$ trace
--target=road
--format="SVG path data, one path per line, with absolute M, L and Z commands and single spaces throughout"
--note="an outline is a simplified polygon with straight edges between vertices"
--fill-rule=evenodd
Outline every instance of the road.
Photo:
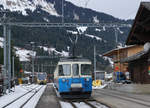
M 37 108 L 60 108 L 60 105 L 54 91 L 53 86 L 48 84 L 45 90 L 45 91 L 39 101 L 36 107 Z
M 104 89 L 100 90 L 94 90 L 93 93 L 93 98 L 95 98 L 95 99 L 104 103 L 110 106 L 112 106 L 112 108 L 150 108 L 150 95 L 148 94 L 132 94 L 115 91 L 113 90 Z

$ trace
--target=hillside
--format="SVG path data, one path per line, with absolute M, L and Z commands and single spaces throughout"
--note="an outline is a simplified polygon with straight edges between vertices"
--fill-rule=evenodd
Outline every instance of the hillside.
M 105 66 L 109 65 L 108 59 L 104 59 L 103 57 L 99 56 L 100 55 L 107 51 L 112 49 L 115 48 L 116 43 L 115 30 L 114 28 L 108 28 L 104 26 L 103 27 L 91 28 L 86 27 L 68 28 L 28 28 L 12 27 L 12 38 L 15 45 L 16 46 L 30 50 L 34 49 L 32 48 L 30 43 L 33 42 L 35 43 L 34 48 L 37 52 L 37 55 L 58 55 L 58 51 L 60 55 L 61 54 L 69 52 L 71 55 L 72 51 L 72 44 L 70 40 L 70 38 L 75 40 L 75 36 L 78 36 L 78 40 L 76 48 L 76 55 L 81 56 L 81 55 L 92 60 L 93 60 L 93 46 L 96 45 L 97 49 L 97 57 L 98 63 L 97 63 L 100 69 L 105 69 L 106 67 Z M 1 0 L 0 3 L 0 9 L 3 10 L 7 10 L 11 12 L 6 14 L 8 15 L 7 16 L 12 18 L 11 22 L 39 22 L 60 23 L 61 21 L 61 4 L 60 0 L 5 0 Z M 124 21 L 126 20 L 121 20 L 112 16 L 107 14 L 94 11 L 90 9 L 85 8 L 76 6 L 73 4 L 69 2 L 65 2 L 64 7 L 64 19 L 65 23 L 97 23 L 102 22 L 109 23 L 114 22 L 112 23 L 117 23 L 132 24 L 132 20 Z M 125 27 L 119 28 L 118 26 L 117 30 L 118 38 L 118 42 L 122 45 L 124 44 L 128 34 L 130 27 Z M 50 51 L 42 49 L 45 47 L 47 48 L 56 49 Z M 2 37 L 2 29 L 1 27 L 0 34 Z M 1 12 L 1 16 L 2 18 L 2 14 Z

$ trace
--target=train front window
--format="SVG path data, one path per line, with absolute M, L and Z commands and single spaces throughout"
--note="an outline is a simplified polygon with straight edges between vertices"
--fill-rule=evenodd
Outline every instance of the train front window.
M 46 78 L 46 74 L 38 74 L 38 79 L 41 80 L 45 80 Z
M 91 75 L 91 65 L 89 64 L 81 64 L 81 75 Z
M 64 65 L 59 65 L 59 76 L 69 76 L 71 73 L 71 65 L 69 64 L 62 64 Z
M 73 72 L 73 76 L 78 76 L 79 74 L 79 65 L 77 64 L 73 64 L 72 67 Z

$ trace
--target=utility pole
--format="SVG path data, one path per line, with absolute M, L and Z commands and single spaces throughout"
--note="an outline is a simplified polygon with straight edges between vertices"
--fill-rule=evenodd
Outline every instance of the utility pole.
M 32 84 L 34 81 L 34 58 L 32 56 Z
M 6 28 L 7 30 L 6 24 L 5 20 L 6 22 L 6 13 L 4 13 L 4 18 L 3 16 L 4 20 L 3 25 L 3 29 L 4 43 L 4 65 L 3 78 L 4 79 L 3 84 L 3 93 L 6 94 L 6 92 L 7 86 L 6 88 L 7 84 L 6 74 L 7 72 L 7 55 L 6 57 L 7 53 L 7 49 L 6 51 L 7 47 L 7 38 L 6 34 L 7 36 Z
M 9 25 L 8 28 L 8 87 L 10 93 L 11 85 L 11 29 Z
M 13 81 L 15 80 L 14 76 L 15 78 L 14 69 L 15 71 L 14 62 L 14 56 L 13 56 L 12 60 L 12 64 L 13 70 L 12 68 L 13 73 L 12 78 L 13 76 Z
M 94 78 L 96 82 L 96 46 L 94 44 Z

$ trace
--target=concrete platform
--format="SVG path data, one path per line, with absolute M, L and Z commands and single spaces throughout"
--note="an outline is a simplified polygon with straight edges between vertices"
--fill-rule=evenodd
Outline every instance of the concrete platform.
M 110 89 L 119 91 L 124 92 L 131 93 L 146 94 L 150 94 L 150 84 L 117 84 L 113 83 L 115 84 L 109 84 L 107 88 L 105 89 Z
M 37 108 L 61 108 L 57 97 L 56 96 L 55 92 L 52 85 L 47 85 L 46 89 L 39 101 L 36 107 Z

